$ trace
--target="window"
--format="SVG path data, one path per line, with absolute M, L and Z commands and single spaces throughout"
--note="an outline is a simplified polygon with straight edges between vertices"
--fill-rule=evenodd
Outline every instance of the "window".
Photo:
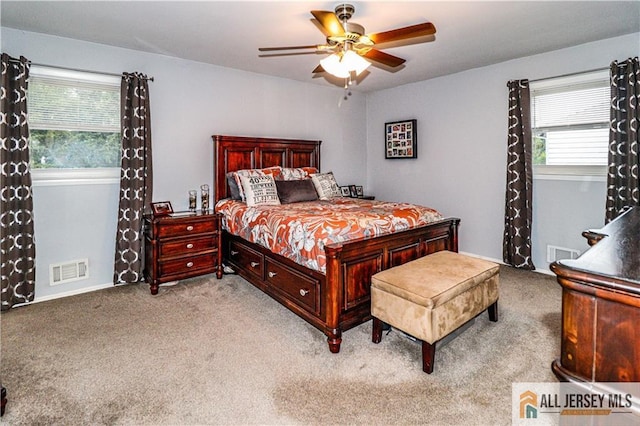
M 118 175 L 120 164 L 120 78 L 116 76 L 46 67 L 33 65 L 31 69 L 27 103 L 28 104 L 30 135 L 30 159 L 34 180 L 45 179 L 111 178 Z
M 534 82 L 530 83 L 531 99 L 533 147 L 534 174 L 589 175 L 606 175 L 609 133 L 610 93 L 608 70 L 604 70 Z

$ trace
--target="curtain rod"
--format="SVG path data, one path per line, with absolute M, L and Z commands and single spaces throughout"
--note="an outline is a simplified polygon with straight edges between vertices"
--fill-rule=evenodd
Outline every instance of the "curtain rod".
M 529 83 L 536 83 L 540 81 L 551 80 L 555 78 L 570 77 L 575 75 L 584 74 L 591 72 L 604 71 L 612 68 L 610 66 L 605 68 L 598 68 L 591 70 L 574 72 L 567 74 L 557 75 L 552 77 L 538 78 L 534 80 L 529 80 Z M 616 65 L 620 68 L 627 66 L 626 62 L 621 62 Z
M 573 76 L 587 73 L 594 72 L 609 70 L 611 68 L 608 67 L 604 68 L 600 68 L 577 72 L 564 74 L 562 75 L 556 76 L 537 79 L 529 80 L 530 83 L 535 82 L 539 82 L 558 78 L 569 77 Z
M 113 73 L 82 69 L 65 67 L 36 63 L 28 61 L 30 65 L 40 66 L 45 67 L 66 70 L 90 73 L 120 77 L 123 75 L 121 74 L 117 74 Z M 9 58 L 10 62 L 20 62 L 20 60 L 13 58 Z M 154 77 L 146 77 L 147 80 L 154 81 Z

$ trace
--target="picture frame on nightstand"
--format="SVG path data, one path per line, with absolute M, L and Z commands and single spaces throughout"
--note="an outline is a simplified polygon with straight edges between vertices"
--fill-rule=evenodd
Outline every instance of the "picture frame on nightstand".
M 162 216 L 169 215 L 173 213 L 173 209 L 171 203 L 168 201 L 163 201 L 161 202 L 152 202 L 151 205 L 152 211 L 154 216 Z

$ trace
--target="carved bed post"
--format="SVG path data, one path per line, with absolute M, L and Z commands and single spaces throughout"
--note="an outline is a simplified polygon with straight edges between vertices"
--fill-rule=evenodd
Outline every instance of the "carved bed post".
M 449 251 L 458 252 L 458 232 L 459 218 L 458 220 L 452 221 L 450 224 L 450 241 L 452 242 L 452 246 Z
M 325 247 L 325 252 L 327 261 L 326 266 L 326 283 L 327 287 L 325 292 L 326 308 L 326 323 L 327 327 L 326 331 L 329 348 L 332 353 L 338 353 L 340 350 L 342 330 L 340 328 L 339 321 L 341 308 L 340 301 L 343 299 L 342 294 L 343 289 L 342 280 L 341 261 L 342 245 L 339 246 Z

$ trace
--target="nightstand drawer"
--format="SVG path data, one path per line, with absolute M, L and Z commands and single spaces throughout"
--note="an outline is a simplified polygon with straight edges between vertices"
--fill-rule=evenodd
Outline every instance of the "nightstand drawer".
M 159 263 L 159 271 L 161 276 L 167 276 L 188 273 L 202 269 L 209 269 L 213 270 L 217 265 L 215 254 L 210 253 L 203 255 L 188 257 L 162 262 Z
M 213 220 L 197 221 L 191 220 L 193 221 L 178 221 L 175 223 L 171 222 L 158 224 L 156 237 L 160 238 L 185 236 L 190 235 L 213 232 L 217 232 L 217 223 Z
M 164 242 L 160 242 L 159 247 L 159 255 L 161 259 L 170 256 L 189 256 L 193 254 L 197 254 L 200 252 L 218 248 L 217 247 L 217 242 L 218 236 L 217 233 L 210 236 L 195 238 L 186 238 Z

